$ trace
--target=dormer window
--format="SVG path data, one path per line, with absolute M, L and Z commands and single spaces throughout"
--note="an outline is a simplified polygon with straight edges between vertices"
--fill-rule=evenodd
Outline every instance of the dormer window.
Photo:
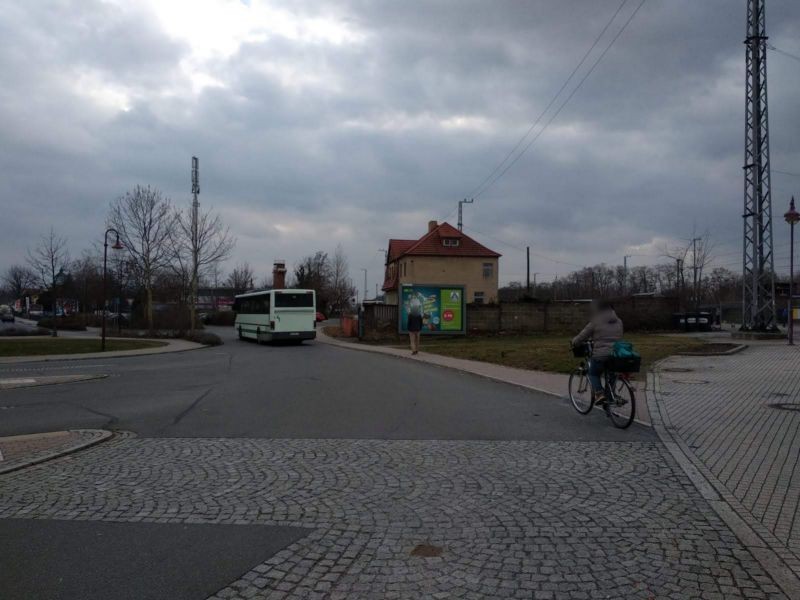
M 461 241 L 457 238 L 443 238 L 442 240 L 443 246 L 448 247 L 458 247 L 459 245 L 459 241 Z

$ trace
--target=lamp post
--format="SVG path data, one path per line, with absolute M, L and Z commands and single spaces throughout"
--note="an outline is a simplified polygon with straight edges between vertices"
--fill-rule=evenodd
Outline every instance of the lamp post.
M 60 268 L 58 273 L 53 275 L 52 288 L 53 288 L 52 295 L 53 320 L 52 337 L 58 337 L 57 321 L 58 303 L 57 285 L 63 285 L 66 276 L 62 268 Z
M 362 302 L 367 300 L 367 296 L 368 292 L 367 287 L 367 270 L 368 269 L 364 268 L 359 269 L 364 272 L 364 295 L 363 300 Z
M 106 297 L 107 289 L 107 255 L 108 243 L 107 238 L 108 234 L 113 232 L 116 236 L 116 240 L 111 249 L 119 250 L 124 248 L 119 239 L 119 235 L 118 231 L 112 228 L 108 228 L 105 232 L 104 237 L 104 251 L 103 274 L 102 301 L 102 307 L 101 351 L 105 351 L 106 343 L 106 305 L 107 301 Z
M 793 270 L 794 248 L 794 226 L 800 219 L 800 214 L 795 208 L 795 204 L 794 197 L 792 196 L 789 209 L 784 215 L 785 220 L 790 226 L 790 271 L 789 286 L 788 309 L 787 321 L 788 337 L 788 341 L 789 345 L 793 345 Z

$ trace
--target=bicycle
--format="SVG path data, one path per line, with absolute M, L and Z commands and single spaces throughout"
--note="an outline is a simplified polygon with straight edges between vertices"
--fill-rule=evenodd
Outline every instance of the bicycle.
M 605 369 L 602 378 L 606 399 L 603 407 L 615 427 L 624 429 L 630 426 L 635 418 L 635 394 L 629 380 L 629 373 L 620 373 Z M 576 357 L 583 359 L 578 367 L 570 374 L 568 386 L 571 403 L 577 412 L 584 415 L 588 414 L 594 407 L 601 404 L 596 398 L 589 379 L 589 365 L 593 349 L 592 344 L 587 342 L 578 347 L 572 347 L 573 353 Z

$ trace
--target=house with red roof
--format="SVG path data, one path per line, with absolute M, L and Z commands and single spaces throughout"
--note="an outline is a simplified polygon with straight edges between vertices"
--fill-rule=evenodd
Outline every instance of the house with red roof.
M 486 247 L 446 222 L 440 224 L 430 220 L 427 233 L 419 239 L 390 239 L 386 259 L 385 279 L 382 287 L 387 304 L 398 304 L 400 286 L 404 284 L 425 285 L 464 285 L 467 303 L 492 303 L 498 301 L 498 271 L 500 254 Z

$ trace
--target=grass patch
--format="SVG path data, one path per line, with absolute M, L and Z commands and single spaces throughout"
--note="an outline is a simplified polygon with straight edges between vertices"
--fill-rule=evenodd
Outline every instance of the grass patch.
M 101 352 L 101 341 L 97 339 L 89 339 L 67 338 L 29 339 L 0 340 L 0 357 L 40 356 L 54 354 L 76 354 L 96 352 Z M 133 350 L 158 347 L 167 345 L 163 342 L 138 340 L 106 340 L 106 351 Z
M 570 373 L 579 363 L 580 359 L 574 358 L 569 348 L 571 337 L 550 335 L 506 335 L 502 336 L 470 336 L 462 338 L 442 340 L 423 337 L 421 351 L 454 357 L 493 363 L 517 368 L 564 373 Z M 642 371 L 648 370 L 651 364 L 665 357 L 681 352 L 697 350 L 705 345 L 703 341 L 692 338 L 651 334 L 628 334 L 624 339 L 633 343 L 635 348 L 642 355 Z

